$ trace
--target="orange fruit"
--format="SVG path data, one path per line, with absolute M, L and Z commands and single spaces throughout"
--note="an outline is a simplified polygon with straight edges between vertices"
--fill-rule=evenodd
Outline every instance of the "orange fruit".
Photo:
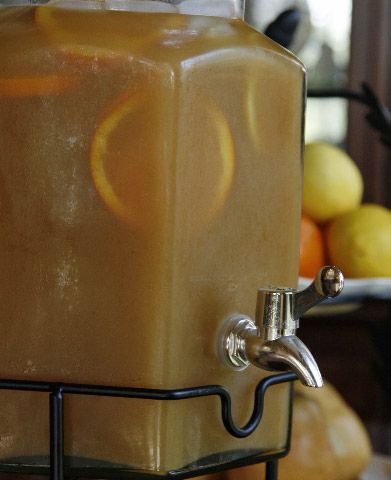
M 10 78 L 0 78 L 0 96 L 15 97 L 42 96 L 59 93 L 73 88 L 78 84 L 76 76 L 66 75 L 48 74 L 46 75 L 39 75 L 30 77 Z
M 300 240 L 300 259 L 299 276 L 311 278 L 316 275 L 325 262 L 325 247 L 322 232 L 319 226 L 309 217 L 303 214 L 301 219 Z

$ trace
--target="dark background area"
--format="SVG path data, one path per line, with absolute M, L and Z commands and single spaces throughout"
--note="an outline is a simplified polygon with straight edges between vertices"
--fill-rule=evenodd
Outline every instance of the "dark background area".
M 332 307 L 325 307 L 322 315 L 322 307 L 317 308 L 317 314 L 310 314 L 301 320 L 298 334 L 307 345 L 315 357 L 324 378 L 332 383 L 347 402 L 361 418 L 367 429 L 371 439 L 374 451 L 383 454 L 391 454 L 391 301 L 364 301 L 363 303 Z

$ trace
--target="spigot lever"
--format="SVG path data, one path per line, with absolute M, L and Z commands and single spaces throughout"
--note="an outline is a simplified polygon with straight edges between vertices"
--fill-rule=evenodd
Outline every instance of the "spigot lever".
M 287 288 L 265 289 L 259 289 L 258 293 L 256 313 L 256 324 L 260 329 L 260 335 L 266 340 L 274 340 L 282 336 L 290 335 L 294 335 L 299 325 L 298 320 L 309 309 L 329 298 L 337 296 L 342 290 L 343 286 L 343 276 L 340 270 L 334 266 L 325 266 L 320 270 L 312 283 L 305 289 L 301 291 L 297 291 Z
M 319 271 L 314 280 L 306 289 L 294 293 L 294 318 L 298 319 L 311 308 L 329 298 L 335 297 L 341 293 L 344 285 L 344 278 L 342 273 L 336 266 L 326 266 Z

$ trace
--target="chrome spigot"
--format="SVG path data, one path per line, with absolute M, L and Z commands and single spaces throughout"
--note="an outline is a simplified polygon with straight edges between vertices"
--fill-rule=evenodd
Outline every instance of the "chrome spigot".
M 265 370 L 278 371 L 293 370 L 304 385 L 318 387 L 323 385 L 322 377 L 314 358 L 306 346 L 295 334 L 299 326 L 299 319 L 307 310 L 329 298 L 336 297 L 343 289 L 344 278 L 340 270 L 334 266 L 326 266 L 319 271 L 315 279 L 306 289 L 299 291 L 287 288 L 259 289 L 258 295 L 255 321 L 244 315 L 235 315 L 229 318 L 224 327 L 221 338 L 220 355 L 226 365 L 237 370 L 241 370 L 252 364 Z

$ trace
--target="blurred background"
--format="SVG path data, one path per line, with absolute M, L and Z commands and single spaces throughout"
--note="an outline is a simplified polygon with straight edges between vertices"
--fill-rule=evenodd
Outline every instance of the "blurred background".
M 308 70 L 308 89 L 350 89 L 356 92 L 360 91 L 362 82 L 368 83 L 385 106 L 391 106 L 391 56 L 389 52 L 391 41 L 391 2 L 387 0 L 330 0 L 326 2 L 318 0 L 246 0 L 247 20 L 263 32 L 284 10 L 295 9 L 299 12 L 300 20 L 288 48 L 300 58 Z M 364 117 L 366 112 L 365 107 L 357 103 L 339 98 L 319 99 L 309 98 L 307 105 L 306 130 L 306 141 L 323 140 L 345 147 L 357 163 L 365 178 L 365 188 L 364 201 L 373 201 L 391 208 L 391 190 L 389 186 L 391 175 L 390 150 L 384 147 L 378 140 L 378 136 L 369 127 Z
M 248 22 L 273 37 L 275 31 L 270 26 L 282 12 L 293 9 L 298 13 L 299 24 L 293 29 L 294 17 L 286 21 L 283 31 L 294 34 L 285 38 L 283 34 L 278 40 L 297 55 L 308 69 L 308 91 L 331 90 L 337 93 L 345 90 L 360 93 L 363 81 L 370 86 L 382 104 L 391 108 L 391 0 L 257 0 L 246 4 Z M 324 375 L 338 390 L 346 401 L 358 414 L 369 433 L 374 451 L 387 456 L 391 455 L 391 292 L 382 299 L 367 299 L 364 291 L 362 297 L 336 307 L 327 306 L 318 310 L 302 321 L 299 335 L 309 347 L 317 360 Z M 366 122 L 367 107 L 355 101 L 337 97 L 325 98 L 308 98 L 305 135 L 305 142 L 324 141 L 337 145 L 347 151 L 359 167 L 364 179 L 364 202 L 372 202 L 391 208 L 391 149 L 379 141 L 379 134 Z

